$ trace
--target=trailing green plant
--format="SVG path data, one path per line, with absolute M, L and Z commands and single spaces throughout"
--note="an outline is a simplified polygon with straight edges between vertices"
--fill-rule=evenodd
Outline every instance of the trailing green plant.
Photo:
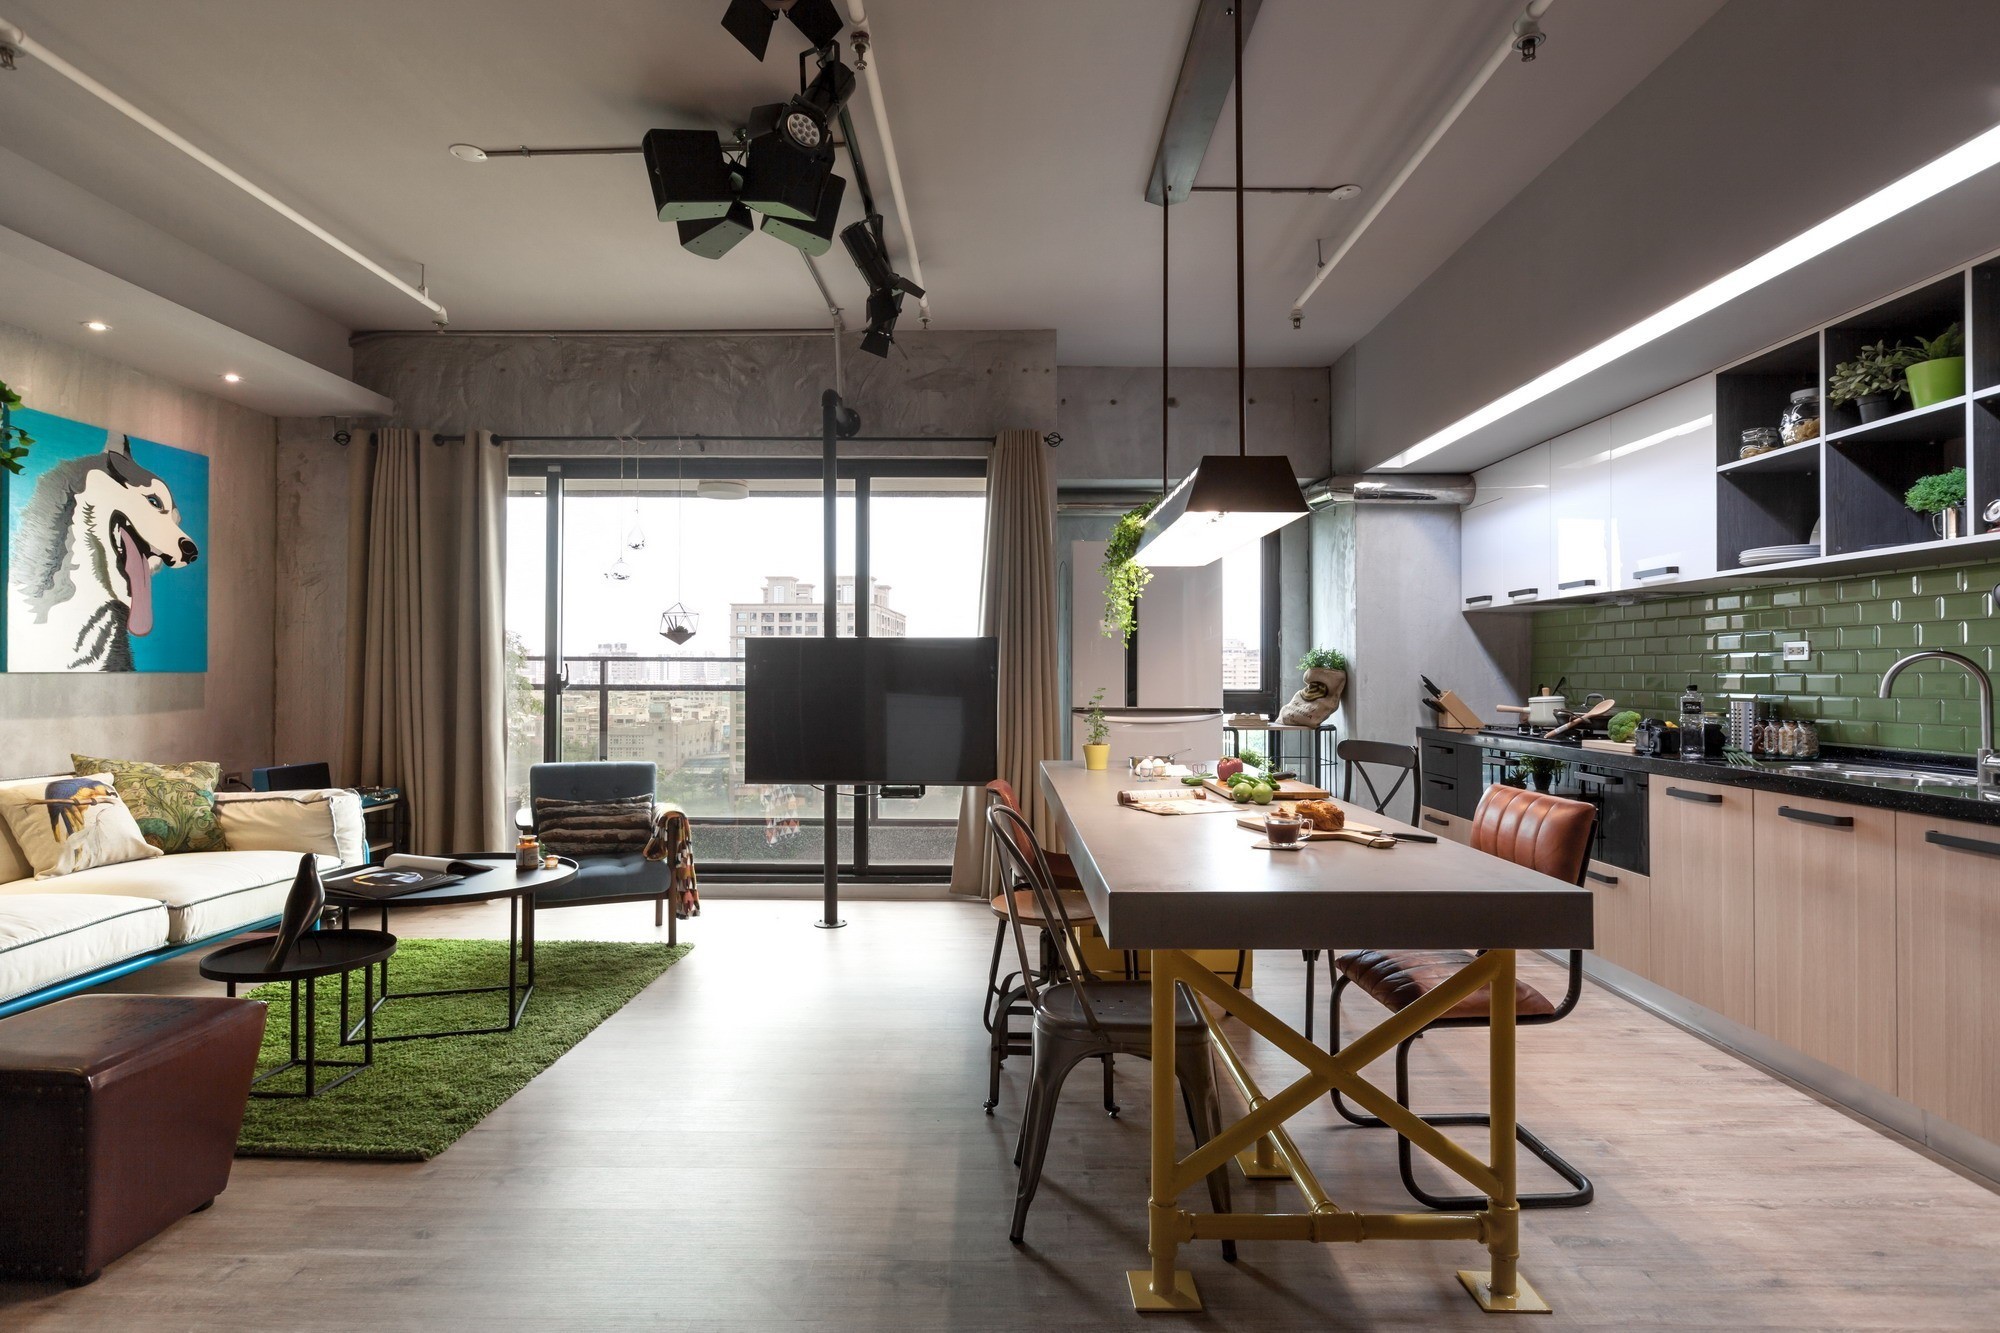
M 1829 379 L 1828 401 L 1835 406 L 1867 397 L 1908 397 L 1909 391 L 1904 372 L 1908 366 L 1921 359 L 1915 349 L 1902 345 L 1890 349 L 1884 340 L 1861 347 L 1853 360 L 1837 364 Z
M 1341 650 L 1326 648 L 1313 648 L 1306 652 L 1300 660 L 1300 670 L 1328 669 L 1346 672 L 1349 668 L 1348 659 Z
M 1934 339 L 1917 338 L 1917 347 L 1912 349 L 1911 364 L 1933 360 L 1964 356 L 1964 340 L 1960 324 L 1954 321 L 1944 332 Z
M 1087 736 L 1086 744 L 1096 745 L 1108 743 L 1109 730 L 1102 704 L 1105 691 L 1101 686 L 1091 698 L 1086 715 Z
M 1942 473 L 1924 476 L 1918 479 L 1906 493 L 1906 506 L 1915 513 L 1934 514 L 1964 502 L 1967 492 L 1967 470 L 1961 466 Z
M 17 475 L 23 471 L 23 463 L 34 440 L 25 430 L 12 424 L 11 411 L 22 405 L 22 400 L 4 381 L 0 381 L 0 466 Z
M 1101 568 L 1105 581 L 1105 609 L 1101 624 L 1103 636 L 1128 644 L 1136 625 L 1135 606 L 1152 576 L 1150 570 L 1136 561 L 1135 555 L 1146 529 L 1146 516 L 1154 506 L 1150 503 L 1130 510 L 1119 518 L 1107 543 Z

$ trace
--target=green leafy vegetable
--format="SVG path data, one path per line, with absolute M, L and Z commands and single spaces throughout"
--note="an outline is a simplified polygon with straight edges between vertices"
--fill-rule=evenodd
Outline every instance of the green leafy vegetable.
M 1637 731 L 1642 716 L 1637 710 L 1625 710 L 1614 715 L 1607 724 L 1607 737 L 1614 742 L 1622 743 L 1630 741 Z

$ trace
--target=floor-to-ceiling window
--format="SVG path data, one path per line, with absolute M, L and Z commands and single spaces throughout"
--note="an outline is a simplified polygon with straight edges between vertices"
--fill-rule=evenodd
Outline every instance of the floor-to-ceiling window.
M 822 794 L 813 788 L 753 785 L 743 780 L 744 740 L 755 719 L 744 714 L 743 647 L 747 638 L 820 636 L 829 615 L 840 635 L 951 636 L 977 634 L 985 498 L 983 460 L 862 460 L 842 465 L 837 519 L 839 560 L 832 597 L 823 586 L 822 493 L 817 461 L 653 457 L 514 461 L 509 503 L 508 640 L 516 668 L 510 695 L 509 784 L 512 798 L 525 801 L 527 768 L 545 758 L 635 760 L 656 765 L 659 798 L 680 804 L 694 818 L 703 865 L 776 873 L 818 873 L 825 833 Z M 837 828 L 841 863 L 851 875 L 939 871 L 950 863 L 958 790 L 933 788 L 919 797 L 843 789 Z M 695 633 L 679 645 L 664 635 L 675 623 L 692 624 Z M 553 681 L 547 644 L 559 643 Z
M 1279 606 L 1279 534 L 1273 533 L 1226 554 L 1220 562 L 1222 589 L 1222 675 L 1225 707 L 1229 712 L 1274 713 L 1277 707 Z

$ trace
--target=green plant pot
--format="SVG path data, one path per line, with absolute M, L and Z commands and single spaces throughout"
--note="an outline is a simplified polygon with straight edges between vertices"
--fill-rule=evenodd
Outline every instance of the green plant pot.
M 1965 388 L 1965 361 L 1963 356 L 1933 359 L 1908 366 L 1905 373 L 1915 408 L 1922 408 L 1963 395 Z

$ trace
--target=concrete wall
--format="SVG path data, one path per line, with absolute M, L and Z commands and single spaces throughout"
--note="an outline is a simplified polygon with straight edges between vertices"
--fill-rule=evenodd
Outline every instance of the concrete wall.
M 1157 489 L 1161 474 L 1160 373 L 1157 368 L 1063 366 L 1056 377 L 1060 395 L 1056 429 L 1065 437 L 1058 454 L 1058 474 L 1065 483 L 1127 484 Z M 1331 389 L 1327 367 L 1252 369 L 1246 378 L 1248 444 L 1251 453 L 1286 453 L 1298 477 L 1315 481 L 1331 472 L 1329 420 Z M 1192 470 L 1203 454 L 1237 452 L 1235 369 L 1177 368 L 1171 374 L 1170 476 L 1177 479 Z
M 1808 227 L 2000 120 L 1991 54 L 2000 47 L 2000 7 L 1989 0 L 1904 0 L 1886 9 L 1875 0 L 1733 0 L 1521 192 L 1345 356 L 1334 378 L 1344 402 L 1336 423 L 1335 455 L 1342 471 L 1361 471 Z M 1834 311 L 1803 311 L 1795 325 L 1804 328 Z
M 233 404 L 160 381 L 101 357 L 0 324 L 0 374 L 33 408 L 209 455 L 211 534 L 202 558 L 209 563 L 209 671 L 204 674 L 0 674 L 0 771 L 10 776 L 68 771 L 72 750 L 115 757 L 165 761 L 211 759 L 234 771 L 270 762 L 273 754 L 274 524 L 273 420 Z

